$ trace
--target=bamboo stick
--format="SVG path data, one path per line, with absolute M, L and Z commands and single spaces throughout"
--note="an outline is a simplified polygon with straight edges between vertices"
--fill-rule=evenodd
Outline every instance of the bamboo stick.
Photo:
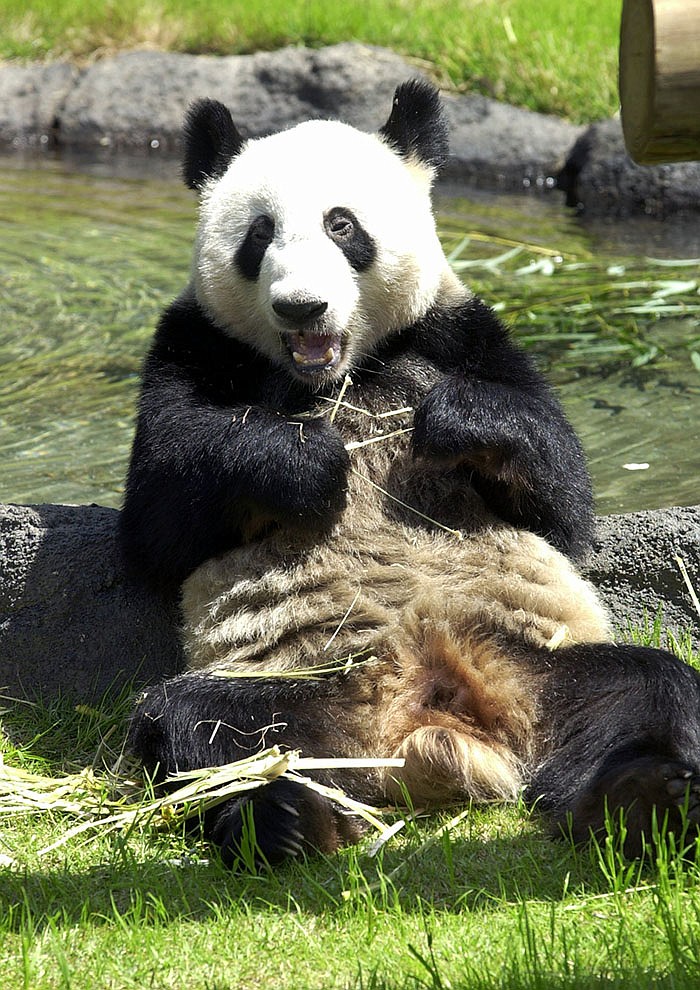
M 619 81 L 623 133 L 628 152 L 637 163 L 647 165 L 700 159 L 700 0 L 624 0 L 621 23 Z

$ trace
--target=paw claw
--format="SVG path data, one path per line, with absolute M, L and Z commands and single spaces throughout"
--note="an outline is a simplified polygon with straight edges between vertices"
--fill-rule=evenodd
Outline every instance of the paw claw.
M 659 766 L 659 772 L 664 780 L 670 780 L 680 778 L 688 779 L 694 776 L 694 771 L 688 767 L 675 763 L 667 763 Z
M 667 781 L 666 786 L 667 793 L 673 798 L 685 798 L 685 797 L 689 790 L 689 785 L 686 778 L 681 778 L 677 777 Z
M 293 858 L 298 857 L 300 853 L 303 853 L 303 848 L 296 843 L 286 843 L 278 845 L 279 852 L 286 856 Z
M 325 852 L 332 852 L 337 848 L 343 835 L 342 824 L 328 799 L 315 794 L 302 785 L 291 781 L 277 780 L 223 806 L 211 831 L 211 838 L 221 847 L 224 858 L 231 866 L 240 851 L 245 833 L 246 818 L 251 814 L 254 827 L 254 853 L 256 862 L 273 866 L 285 859 L 306 855 L 316 849 Z
M 669 799 L 669 805 L 677 809 L 681 813 L 685 813 L 688 823 L 696 827 L 700 824 L 700 776 L 695 770 L 681 764 L 668 764 L 660 767 L 666 793 Z

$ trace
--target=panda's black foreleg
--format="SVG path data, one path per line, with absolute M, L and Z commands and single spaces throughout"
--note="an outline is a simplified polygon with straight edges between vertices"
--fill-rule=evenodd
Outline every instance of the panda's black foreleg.
M 331 678 L 322 681 L 254 678 L 239 679 L 188 673 L 147 690 L 138 702 L 130 725 L 129 746 L 158 783 L 174 773 L 243 760 L 277 744 L 283 749 L 302 747 L 305 755 L 318 757 L 351 755 L 353 751 L 352 726 L 343 724 L 341 695 L 344 687 Z M 237 860 L 275 863 L 303 852 L 332 853 L 342 846 L 359 840 L 363 824 L 330 799 L 293 780 L 281 778 L 269 784 L 256 787 L 208 812 L 203 819 L 204 834 L 221 848 L 223 860 L 233 866 Z M 312 774 L 320 783 L 339 786 L 365 801 L 377 797 L 367 771 L 346 771 L 337 779 L 328 771 Z
M 655 825 L 678 833 L 685 827 L 696 831 L 700 825 L 700 675 L 665 651 L 639 647 L 596 643 L 559 650 L 551 655 L 543 701 L 543 729 L 549 738 L 547 752 L 529 784 L 529 797 L 579 843 L 604 832 L 607 822 L 615 823 L 624 812 L 624 851 L 635 857 L 652 838 Z
M 219 848 L 224 862 L 234 868 L 238 862 L 275 865 L 289 858 L 308 853 L 332 853 L 341 847 L 358 841 L 362 833 L 360 823 L 354 818 L 346 816 L 330 799 L 311 790 L 306 785 L 287 779 L 279 779 L 225 804 L 211 819 L 210 826 L 207 830 L 211 839 Z
M 473 470 L 471 482 L 491 510 L 510 523 L 545 536 L 553 546 L 575 559 L 584 556 L 593 535 L 593 505 L 591 484 L 580 442 L 552 391 L 528 355 L 512 341 L 493 311 L 476 297 L 465 306 L 459 330 L 447 321 L 423 344 L 442 358 L 440 341 L 449 341 L 451 359 L 445 373 L 416 408 L 412 441 L 415 457 L 445 465 L 465 464 Z

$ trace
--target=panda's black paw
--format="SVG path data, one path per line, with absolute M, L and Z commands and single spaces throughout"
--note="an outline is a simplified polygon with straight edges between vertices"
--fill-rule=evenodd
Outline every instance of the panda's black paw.
M 415 459 L 435 463 L 445 469 L 466 462 L 486 476 L 509 482 L 512 475 L 520 475 L 525 451 L 514 430 L 507 428 L 508 421 L 495 419 L 460 393 L 460 386 L 448 378 L 434 387 L 414 413 L 413 454 Z
M 461 457 L 463 446 L 463 427 L 459 413 L 459 408 L 448 382 L 442 382 L 434 386 L 415 411 L 414 418 L 412 442 L 414 459 L 440 461 L 450 461 Z
M 349 819 L 345 818 L 332 802 L 301 784 L 287 780 L 277 780 L 224 805 L 215 819 L 210 834 L 212 841 L 219 846 L 223 861 L 231 868 L 273 866 L 285 860 L 314 852 L 330 853 L 335 851 L 342 845 L 359 839 L 359 828 Z
M 660 828 L 681 836 L 687 830 L 694 834 L 700 826 L 700 773 L 684 762 L 664 759 L 658 756 L 647 756 L 627 761 L 609 769 L 579 795 L 571 809 L 573 820 L 573 836 L 576 841 L 584 841 L 592 834 L 602 834 L 606 827 L 606 821 L 616 825 L 620 811 L 624 812 L 624 852 L 631 856 L 639 856 Z
M 601 783 L 601 788 L 605 793 L 609 804 L 613 807 L 624 807 L 644 809 L 656 809 L 659 822 L 666 815 L 671 827 L 678 827 L 683 817 L 692 824 L 700 823 L 700 774 L 686 763 L 679 761 L 671 761 L 652 756 L 635 760 L 609 773 Z
M 678 762 L 670 762 L 659 765 L 657 772 L 659 779 L 658 785 L 665 795 L 667 804 L 676 808 L 686 816 L 686 820 L 694 825 L 700 825 L 700 775 L 693 769 L 685 764 Z
M 347 494 L 347 479 L 350 468 L 350 457 L 341 434 L 337 428 L 322 417 L 297 423 L 296 446 L 290 449 L 283 445 L 289 443 L 289 436 L 285 434 L 280 443 L 280 462 L 286 468 L 269 472 L 272 488 L 262 500 L 283 513 L 284 521 L 289 522 L 289 515 L 297 517 L 300 522 L 316 523 L 319 518 L 333 518 L 345 509 Z M 291 425 L 285 422 L 288 435 Z

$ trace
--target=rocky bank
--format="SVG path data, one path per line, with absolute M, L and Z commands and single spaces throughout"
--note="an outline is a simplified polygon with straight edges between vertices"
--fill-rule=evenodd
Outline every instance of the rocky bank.
M 146 51 L 126 52 L 79 68 L 70 62 L 41 65 L 0 64 L 0 150 L 15 152 L 44 149 L 69 155 L 80 152 L 107 157 L 125 153 L 164 157 L 179 152 L 181 123 L 186 106 L 197 97 L 214 96 L 230 106 L 243 134 L 258 136 L 309 118 L 338 117 L 363 129 L 374 130 L 385 120 L 396 83 L 420 73 L 415 66 L 388 50 L 348 42 L 318 50 L 295 47 L 243 56 L 217 57 Z M 452 156 L 445 178 L 496 189 L 562 189 L 568 204 L 593 215 L 622 216 L 637 213 L 658 216 L 697 212 L 700 207 L 700 164 L 645 167 L 634 165 L 625 152 L 619 119 L 581 129 L 560 119 L 516 108 L 480 95 L 445 95 L 451 127 Z

